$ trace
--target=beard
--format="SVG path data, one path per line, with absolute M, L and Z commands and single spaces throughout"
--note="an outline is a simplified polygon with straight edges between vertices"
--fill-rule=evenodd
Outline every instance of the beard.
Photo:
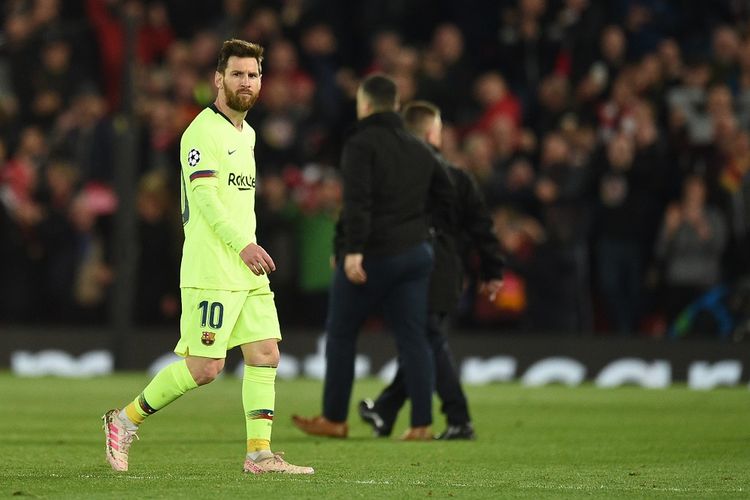
M 258 98 L 258 94 L 247 95 L 249 94 L 240 94 L 231 91 L 224 86 L 224 90 L 227 106 L 231 109 L 240 112 L 246 112 L 253 107 Z

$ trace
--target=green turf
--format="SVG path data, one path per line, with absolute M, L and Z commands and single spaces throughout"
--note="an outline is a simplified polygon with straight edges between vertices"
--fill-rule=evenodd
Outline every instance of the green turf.
M 245 449 L 239 379 L 228 377 L 189 394 L 147 421 L 133 446 L 129 473 L 114 473 L 105 461 L 99 416 L 110 407 L 123 404 L 148 381 L 141 373 L 86 380 L 21 379 L 0 373 L 0 497 L 21 496 L 36 498 L 445 498 L 622 498 L 667 497 L 690 498 L 748 498 L 750 491 L 750 393 L 746 387 L 699 392 L 676 387 L 667 390 L 546 387 L 532 389 L 513 384 L 467 387 L 479 439 L 474 442 L 401 443 L 393 439 L 374 439 L 353 411 L 349 440 L 307 438 L 289 424 L 291 413 L 314 414 L 320 409 L 320 381 L 279 381 L 273 448 L 285 451 L 290 462 L 314 466 L 317 474 L 307 477 L 273 475 L 249 476 L 239 472 Z M 370 380 L 356 382 L 353 401 L 375 392 L 380 383 Z M 404 411 L 396 432 L 408 425 Z

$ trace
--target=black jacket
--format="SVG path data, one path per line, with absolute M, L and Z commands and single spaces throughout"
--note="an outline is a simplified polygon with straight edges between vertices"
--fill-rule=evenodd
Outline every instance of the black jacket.
M 502 278 L 504 259 L 501 254 L 500 244 L 494 231 L 492 218 L 475 181 L 467 172 L 448 163 L 439 153 L 434 152 L 450 175 L 456 191 L 456 196 L 453 208 L 453 226 L 446 228 L 438 223 L 435 240 L 435 266 L 431 278 L 429 300 L 429 312 L 444 313 L 453 313 L 462 292 L 464 259 L 474 251 L 479 259 L 479 278 L 483 281 Z
M 335 248 L 338 259 L 349 253 L 363 253 L 367 255 L 391 255 L 396 254 L 429 238 L 430 217 L 450 223 L 454 192 L 450 178 L 438 160 L 424 143 L 405 130 L 401 117 L 396 112 L 380 112 L 358 121 L 354 132 L 345 143 L 342 154 L 341 167 L 343 182 L 343 209 L 336 229 Z

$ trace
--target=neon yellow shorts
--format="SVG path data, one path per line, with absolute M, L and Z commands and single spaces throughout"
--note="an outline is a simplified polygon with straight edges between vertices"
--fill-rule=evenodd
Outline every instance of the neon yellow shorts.
M 182 312 L 180 323 L 181 338 L 173 351 L 181 356 L 188 355 L 213 358 L 225 358 L 227 350 L 242 344 L 269 339 L 281 339 L 280 328 L 273 293 L 268 285 L 258 289 L 249 291 L 235 291 L 181 288 Z

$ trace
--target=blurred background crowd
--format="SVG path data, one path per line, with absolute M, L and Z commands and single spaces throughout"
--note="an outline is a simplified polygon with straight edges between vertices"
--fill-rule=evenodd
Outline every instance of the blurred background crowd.
M 397 80 L 403 102 L 426 98 L 441 107 L 445 124 L 443 154 L 453 163 L 471 172 L 483 191 L 508 260 L 504 291 L 492 302 L 476 293 L 476 284 L 468 280 L 458 319 L 462 327 L 496 331 L 595 332 L 605 335 L 675 336 L 699 334 L 728 338 L 747 327 L 750 268 L 750 1 L 588 0 L 392 0 L 353 2 L 348 0 L 160 0 L 6 0 L 2 3 L 0 31 L 0 323 L 106 323 L 111 313 L 110 297 L 118 270 L 111 238 L 119 201 L 115 182 L 118 124 L 125 92 L 133 92 L 132 112 L 137 121 L 137 263 L 134 316 L 138 324 L 175 324 L 179 313 L 178 270 L 181 246 L 179 207 L 179 138 L 192 117 L 213 101 L 215 59 L 222 40 L 237 36 L 266 46 L 261 98 L 247 119 L 257 132 L 259 242 L 271 253 L 279 269 L 271 276 L 283 324 L 322 329 L 330 271 L 329 258 L 342 191 L 337 171 L 341 143 L 355 119 L 354 94 L 362 76 L 381 71 Z M 135 22 L 135 73 L 124 80 L 126 18 Z

